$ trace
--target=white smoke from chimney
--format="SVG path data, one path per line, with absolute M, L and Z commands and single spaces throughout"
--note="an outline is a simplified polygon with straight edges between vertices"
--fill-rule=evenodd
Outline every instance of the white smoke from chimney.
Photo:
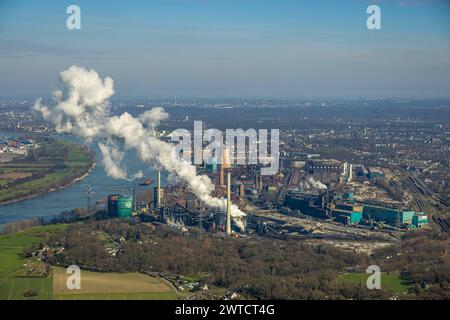
M 52 107 L 44 106 L 39 98 L 35 103 L 34 109 L 40 112 L 44 119 L 54 125 L 56 131 L 76 134 L 88 142 L 95 140 L 106 141 L 105 143 L 99 143 L 105 169 L 110 177 L 118 179 L 129 179 L 126 171 L 121 165 L 123 154 L 114 143 L 114 139 L 122 139 L 125 149 L 134 149 L 141 161 L 151 164 L 156 168 L 164 169 L 188 185 L 195 195 L 208 206 L 219 209 L 226 212 L 226 200 L 210 196 L 215 188 L 208 176 L 204 175 L 197 175 L 195 166 L 183 161 L 173 161 L 172 152 L 174 146 L 155 137 L 154 130 L 168 115 L 163 108 L 158 107 L 144 113 L 138 119 L 126 112 L 118 116 L 109 116 L 109 105 L 108 100 L 114 93 L 113 80 L 108 77 L 102 80 L 96 71 L 77 66 L 72 66 L 68 69 L 60 73 L 60 79 L 67 87 L 67 97 L 64 101 L 62 91 L 54 91 L 53 97 L 56 104 Z M 231 214 L 233 218 L 238 218 L 246 215 L 235 205 L 231 205 Z M 241 219 L 235 219 L 238 224 L 242 224 Z M 137 177 L 143 174 L 139 172 L 132 177 Z
M 300 187 L 305 190 L 314 189 L 314 188 L 320 190 L 327 189 L 327 186 L 319 181 L 314 180 L 314 178 L 313 177 L 309 177 L 306 181 L 300 182 Z
M 107 146 L 102 143 L 98 143 L 98 146 L 102 155 L 102 161 L 105 167 L 105 171 L 106 171 L 108 176 L 117 179 L 127 179 L 126 171 L 121 168 L 118 164 L 122 161 L 123 157 L 123 153 L 119 152 L 118 150 L 113 148 L 111 145 Z
M 102 143 L 98 143 L 99 148 L 102 155 L 102 160 L 104 167 L 105 165 L 105 170 L 108 176 L 115 179 L 122 179 L 131 181 L 143 177 L 144 175 L 142 171 L 136 173 L 130 177 L 128 177 L 126 170 L 122 168 L 121 164 L 123 160 L 124 156 L 124 152 L 120 151 L 112 141 L 106 145 Z

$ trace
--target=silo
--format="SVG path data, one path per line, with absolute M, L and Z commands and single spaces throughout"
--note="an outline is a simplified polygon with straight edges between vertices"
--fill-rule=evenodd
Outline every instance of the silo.
M 108 215 L 111 217 L 116 217 L 117 215 L 117 202 L 120 196 L 121 195 L 109 195 L 108 198 Z
M 206 168 L 207 172 L 209 172 L 216 173 L 218 168 L 218 161 L 217 157 L 210 157 L 206 163 Z
M 132 203 L 133 201 L 131 197 L 127 196 L 120 196 L 117 200 L 117 216 L 120 218 L 128 218 L 132 216 Z

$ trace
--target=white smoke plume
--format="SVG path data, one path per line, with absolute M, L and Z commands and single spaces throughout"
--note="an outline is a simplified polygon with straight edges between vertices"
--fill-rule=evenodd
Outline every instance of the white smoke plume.
M 102 161 L 105 167 L 108 176 L 117 179 L 127 179 L 127 175 L 125 170 L 121 168 L 119 164 L 123 158 L 123 153 L 116 149 L 112 146 L 107 146 L 102 143 L 98 143 L 99 148 L 102 155 Z
M 144 123 L 148 125 L 153 130 L 163 121 L 169 118 L 169 114 L 165 112 L 164 108 L 160 107 L 155 107 L 150 110 L 145 112 L 139 116 L 139 119 Z
M 210 179 L 205 175 L 197 175 L 195 166 L 181 161 L 173 161 L 172 152 L 174 146 L 157 138 L 154 133 L 154 129 L 169 116 L 162 108 L 158 107 L 144 113 L 138 117 L 134 117 L 126 112 L 118 116 L 109 116 L 109 99 L 114 93 L 114 81 L 108 77 L 102 80 L 96 71 L 77 66 L 72 66 L 67 70 L 60 72 L 60 81 L 67 86 L 67 96 L 65 100 L 61 90 L 53 92 L 54 106 L 45 106 L 39 98 L 35 103 L 34 109 L 41 113 L 44 119 L 54 125 L 56 131 L 76 134 L 88 142 L 97 141 L 103 141 L 99 146 L 107 173 L 110 177 L 118 179 L 130 179 L 126 171 L 121 165 L 123 158 L 123 153 L 114 142 L 115 138 L 124 141 L 124 149 L 134 149 L 140 160 L 151 165 L 155 168 L 167 170 L 170 174 L 187 184 L 197 197 L 207 205 L 211 207 L 226 211 L 226 199 L 211 197 L 214 187 Z M 242 222 L 239 218 L 246 215 L 235 205 L 231 205 L 231 214 L 238 226 L 244 228 Z M 138 177 L 143 174 L 139 172 L 132 177 Z
M 305 190 L 314 189 L 314 188 L 320 190 L 327 189 L 327 186 L 319 181 L 314 180 L 314 178 L 313 177 L 309 177 L 306 181 L 300 182 L 300 187 Z
M 105 167 L 108 176 L 117 179 L 122 179 L 131 181 L 143 177 L 144 175 L 142 171 L 136 173 L 129 178 L 125 169 L 121 166 L 124 156 L 124 152 L 118 149 L 114 143 L 115 142 L 111 142 L 107 145 L 102 143 L 98 143 L 99 148 L 102 155 L 102 161 Z

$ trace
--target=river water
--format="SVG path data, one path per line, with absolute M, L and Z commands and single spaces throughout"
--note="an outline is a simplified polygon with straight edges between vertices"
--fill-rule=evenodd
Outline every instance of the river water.
M 143 180 L 130 181 L 118 180 L 108 177 L 105 172 L 104 167 L 99 156 L 99 151 L 97 146 L 93 144 L 91 147 L 96 153 L 96 166 L 87 177 L 82 180 L 77 182 L 62 190 L 56 191 L 34 198 L 21 201 L 8 205 L 0 206 L 0 225 L 9 222 L 27 219 L 34 217 L 46 217 L 56 215 L 62 212 L 76 208 L 85 208 L 87 205 L 87 189 L 91 186 L 93 194 L 91 198 L 91 203 L 108 196 L 109 194 L 118 193 L 132 194 L 131 188 L 135 188 L 136 192 L 146 191 L 153 193 L 151 189 L 155 184 L 147 186 L 140 186 L 139 183 Z M 140 170 L 144 173 L 145 178 L 151 178 L 156 181 L 156 176 L 154 170 L 148 165 L 144 164 L 138 160 L 134 153 L 126 153 L 124 163 L 128 172 L 132 174 Z M 58 139 L 77 141 L 75 137 L 63 135 L 56 135 Z M 166 175 L 162 173 L 162 184 L 166 184 Z

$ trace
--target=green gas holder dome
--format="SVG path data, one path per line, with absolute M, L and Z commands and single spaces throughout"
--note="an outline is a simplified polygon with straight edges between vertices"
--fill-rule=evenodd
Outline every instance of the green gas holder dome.
M 132 216 L 132 203 L 133 201 L 131 197 L 122 195 L 110 195 L 108 198 L 108 213 L 110 217 L 128 218 Z
M 117 217 L 122 218 L 128 218 L 132 216 L 132 198 L 128 196 L 120 196 L 117 200 Z

